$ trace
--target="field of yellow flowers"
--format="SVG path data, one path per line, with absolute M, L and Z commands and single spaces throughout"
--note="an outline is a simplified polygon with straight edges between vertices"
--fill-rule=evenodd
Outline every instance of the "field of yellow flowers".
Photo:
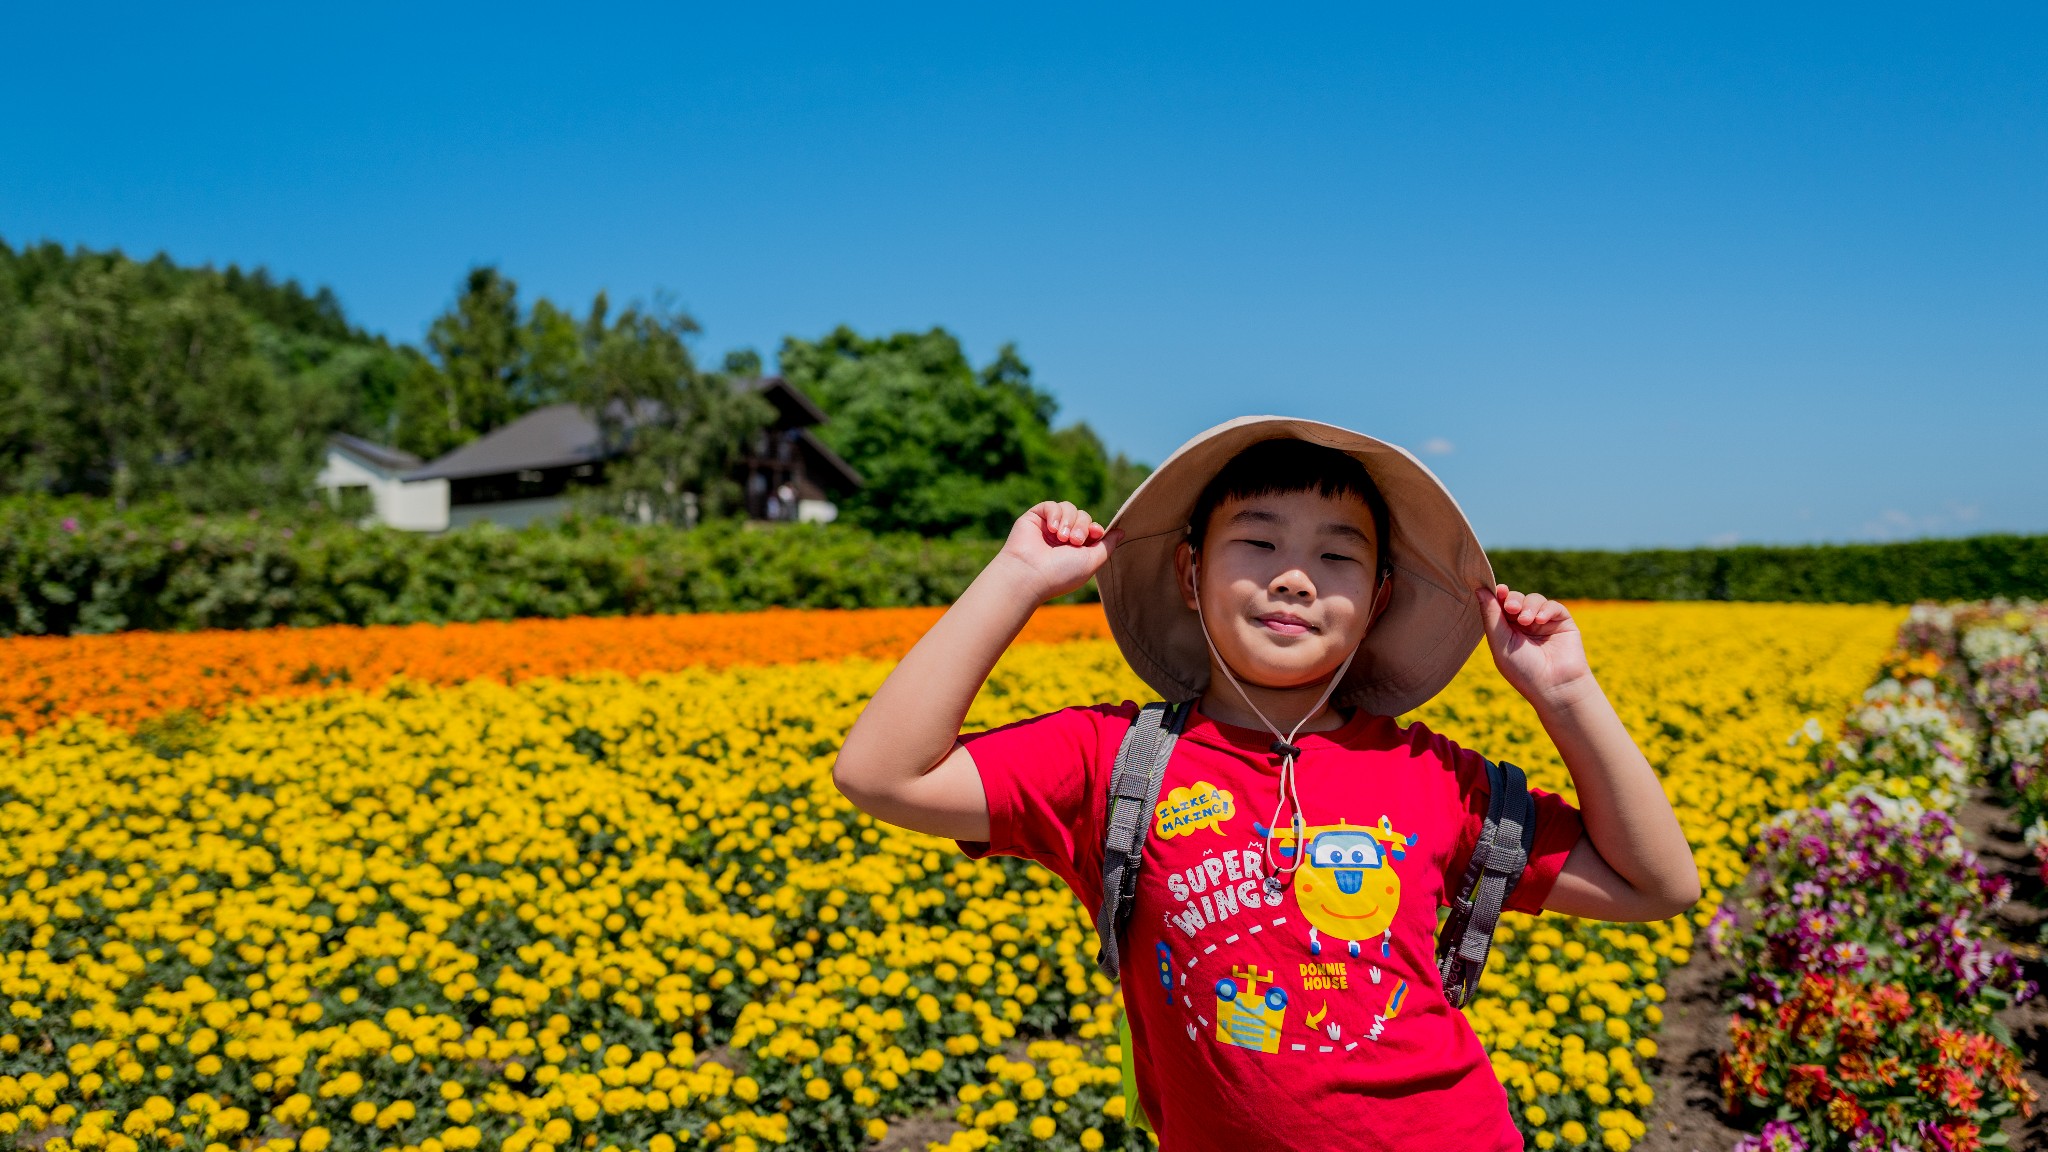
M 631 621 L 583 669 L 564 669 L 527 625 L 488 625 L 507 651 L 472 677 L 404 675 L 405 628 L 295 654 L 227 694 L 183 686 L 151 695 L 95 648 L 91 675 L 68 670 L 62 645 L 36 641 L 45 687 L 0 754 L 0 1148 L 509 1150 L 859 1148 L 889 1137 L 892 1119 L 939 1116 L 958 1124 L 949 1147 L 1097 1148 L 1125 1143 L 1112 987 L 1094 971 L 1090 923 L 1053 876 L 1019 860 L 965 861 L 947 842 L 874 824 L 836 793 L 828 773 L 839 739 L 888 667 L 856 644 L 832 650 L 823 613 L 808 645 L 763 641 L 763 660 L 731 657 L 751 618 L 727 617 L 701 662 L 683 645 L 632 644 Z M 1901 614 L 1884 608 L 1589 604 L 1578 612 L 1600 675 L 1663 776 L 1696 848 L 1709 896 L 1687 917 L 1648 927 L 1509 916 L 1473 1017 L 1533 1147 L 1627 1147 L 1642 1134 L 1663 978 L 1739 876 L 1751 828 L 1808 791 L 1814 760 L 1787 739 L 1824 738 L 1882 659 Z M 1076 702 L 1146 697 L 1087 609 L 1068 609 L 1047 643 L 1020 644 L 997 669 L 969 721 L 989 726 Z M 1538 785 L 1571 792 L 1529 709 L 1497 678 L 1484 651 L 1420 717 L 1472 746 L 1525 765 Z M 261 687 L 306 654 L 359 674 Z M 201 675 L 156 655 L 149 677 Z

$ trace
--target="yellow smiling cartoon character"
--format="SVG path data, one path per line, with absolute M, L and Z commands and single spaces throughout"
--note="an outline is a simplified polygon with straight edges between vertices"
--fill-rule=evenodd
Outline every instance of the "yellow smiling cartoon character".
M 1401 880 L 1391 863 L 1403 858 L 1416 837 L 1397 834 L 1383 815 L 1376 827 L 1352 826 L 1346 822 L 1303 829 L 1308 851 L 1295 876 L 1294 887 L 1298 906 L 1309 925 L 1309 953 L 1322 954 L 1321 934 L 1346 941 L 1348 956 L 1360 956 L 1360 941 L 1380 935 L 1382 958 L 1390 952 L 1391 926 L 1400 900 Z M 1298 850 L 1292 830 L 1275 830 L 1274 848 L 1284 860 Z

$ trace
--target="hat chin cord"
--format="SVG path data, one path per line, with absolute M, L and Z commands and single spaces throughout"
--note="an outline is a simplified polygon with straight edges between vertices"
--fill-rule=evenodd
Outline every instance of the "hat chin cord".
M 1262 850 L 1267 870 L 1267 889 L 1277 895 L 1284 877 L 1289 878 L 1300 866 L 1307 849 L 1304 836 L 1306 823 L 1299 798 L 1295 765 L 1299 750 L 1293 741 L 1306 723 L 1322 711 L 1359 651 L 1355 646 L 1331 677 L 1316 702 L 1287 735 L 1282 736 L 1278 728 L 1252 700 L 1216 647 L 1207 627 L 1200 601 L 1198 560 L 1192 564 L 1196 587 L 1195 605 L 1202 633 L 1216 665 L 1252 711 L 1275 737 L 1273 751 L 1281 756 L 1280 788 L 1273 814 L 1266 827 Z M 1274 860 L 1271 848 L 1272 838 L 1281 810 L 1292 802 L 1291 826 L 1295 847 L 1291 866 L 1281 867 Z

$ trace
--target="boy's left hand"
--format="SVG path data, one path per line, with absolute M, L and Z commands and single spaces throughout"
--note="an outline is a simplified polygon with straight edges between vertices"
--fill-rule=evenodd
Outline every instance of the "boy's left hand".
M 1486 636 L 1496 665 L 1509 684 L 1533 703 L 1561 703 L 1578 685 L 1592 681 L 1580 633 L 1563 604 L 1533 593 L 1520 593 L 1501 583 L 1490 591 L 1483 589 L 1474 591 L 1481 601 Z

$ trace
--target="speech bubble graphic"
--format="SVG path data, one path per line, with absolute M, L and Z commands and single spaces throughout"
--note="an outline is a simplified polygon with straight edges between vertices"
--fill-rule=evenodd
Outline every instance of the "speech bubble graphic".
M 1191 786 L 1173 788 L 1156 806 L 1156 832 L 1163 838 L 1192 833 L 1204 827 L 1219 835 L 1225 834 L 1222 824 L 1235 814 L 1234 800 L 1231 793 L 1205 781 L 1198 781 Z

